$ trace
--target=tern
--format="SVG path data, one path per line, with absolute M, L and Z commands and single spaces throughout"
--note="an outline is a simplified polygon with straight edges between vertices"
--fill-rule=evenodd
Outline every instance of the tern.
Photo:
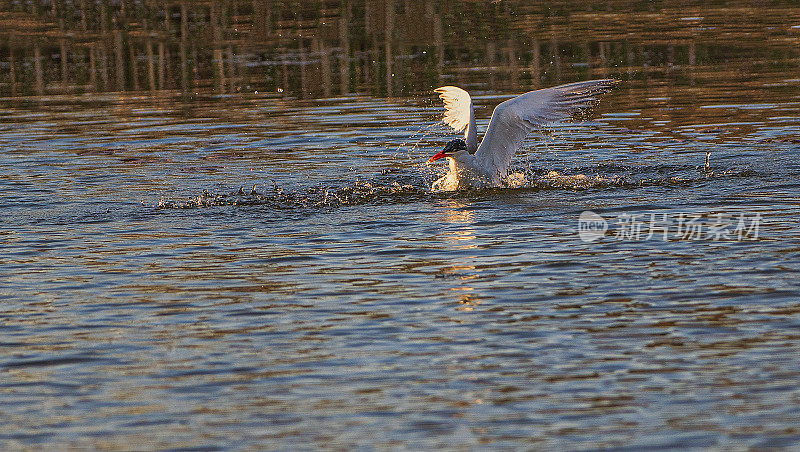
M 472 101 L 468 92 L 455 86 L 444 86 L 434 90 L 444 102 L 445 114 L 442 121 L 458 132 L 464 132 L 464 139 L 455 139 L 447 143 L 443 149 L 428 160 L 429 164 L 443 158 L 447 158 L 450 172 L 433 183 L 432 191 L 450 191 L 468 188 L 481 188 L 500 187 L 509 176 L 508 172 L 512 158 L 519 149 L 525 138 L 533 129 L 555 121 L 565 119 L 591 107 L 599 100 L 599 96 L 608 92 L 619 80 L 601 79 L 567 84 L 528 92 L 500 103 L 494 110 L 483 140 L 478 144 L 475 118 Z

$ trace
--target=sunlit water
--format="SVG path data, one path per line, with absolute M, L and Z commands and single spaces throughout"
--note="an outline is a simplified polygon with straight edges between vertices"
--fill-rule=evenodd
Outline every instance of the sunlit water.
M 423 163 L 455 134 L 436 124 L 442 112 L 434 94 L 388 99 L 359 95 L 305 101 L 253 93 L 232 96 L 160 94 L 32 97 L 0 100 L 0 448 L 225 449 L 504 447 L 517 449 L 678 448 L 797 448 L 800 438 L 800 83 L 790 64 L 753 75 L 745 87 L 714 68 L 698 69 L 698 79 L 625 80 L 583 121 L 555 125 L 529 139 L 513 167 L 526 178 L 523 188 L 437 193 L 428 189 L 445 167 Z M 760 218 L 758 232 L 722 238 L 621 234 L 630 215 L 648 223 L 651 217 L 695 218 L 707 229 L 720 219 Z M 480 133 L 485 130 L 492 107 L 509 96 L 485 86 L 474 91 Z M 588 209 L 608 220 L 606 234 L 591 243 L 580 239 L 579 216 Z
M 734 116 L 722 125 L 657 123 L 652 110 L 626 105 L 619 98 L 644 98 L 644 90 L 622 85 L 590 121 L 554 126 L 547 135 L 534 135 L 515 165 L 530 177 L 528 187 L 436 195 L 427 188 L 444 167 L 422 164 L 451 135 L 437 126 L 434 98 L 392 101 L 355 97 L 309 102 L 256 98 L 152 101 L 127 97 L 9 102 L 2 111 L 2 384 L 2 443 L 11 446 L 61 445 L 187 447 L 378 445 L 417 448 L 476 445 L 587 448 L 611 446 L 764 446 L 797 444 L 800 394 L 798 272 L 798 99 L 755 106 L 702 104 L 709 111 L 722 109 Z M 761 214 L 758 240 L 620 239 L 611 230 L 599 241 L 584 243 L 577 234 L 578 216 L 591 209 L 613 222 L 623 213 Z M 503 98 L 487 96 L 480 101 L 490 106 Z M 710 168 L 704 168 L 705 151 L 711 151 Z

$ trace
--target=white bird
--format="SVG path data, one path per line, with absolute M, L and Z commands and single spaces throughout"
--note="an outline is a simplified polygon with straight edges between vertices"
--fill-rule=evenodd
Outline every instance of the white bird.
M 528 92 L 519 96 L 502 102 L 494 109 L 489 125 L 482 142 L 478 145 L 475 119 L 471 97 L 465 90 L 452 86 L 441 87 L 434 90 L 444 102 L 446 111 L 442 120 L 458 132 L 464 131 L 464 140 L 456 139 L 449 142 L 444 149 L 430 158 L 428 164 L 444 157 L 448 160 L 450 171 L 431 185 L 434 191 L 449 191 L 467 188 L 499 187 L 507 176 L 512 158 L 532 129 L 554 121 L 565 119 L 592 106 L 599 100 L 599 96 L 608 92 L 618 80 L 604 79 L 572 83 Z

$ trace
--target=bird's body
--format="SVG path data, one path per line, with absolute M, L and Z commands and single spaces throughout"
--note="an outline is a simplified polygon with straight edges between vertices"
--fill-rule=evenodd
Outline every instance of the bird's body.
M 449 191 L 467 188 L 501 187 L 507 178 L 511 160 L 530 131 L 534 128 L 557 120 L 564 119 L 591 106 L 598 100 L 597 96 L 607 93 L 617 81 L 609 79 L 573 83 L 529 92 L 503 102 L 496 107 L 483 140 L 478 145 L 473 106 L 469 94 L 460 88 L 449 86 L 435 89 L 445 103 L 446 112 L 443 121 L 459 132 L 464 131 L 464 140 L 452 140 L 442 151 L 431 157 L 430 162 L 447 157 L 450 171 L 432 184 L 432 189 L 438 191 Z
M 500 182 L 499 177 L 483 172 L 481 166 L 475 160 L 475 155 L 465 151 L 461 151 L 448 158 L 449 172 L 444 176 L 433 183 L 432 188 L 435 191 L 451 191 L 469 188 L 486 188 L 499 186 Z

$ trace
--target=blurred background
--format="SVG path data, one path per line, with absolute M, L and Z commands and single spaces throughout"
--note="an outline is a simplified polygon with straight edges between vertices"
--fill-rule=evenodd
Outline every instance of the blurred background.
M 751 3 L 746 1 L 569 1 L 531 2 L 515 1 L 386 1 L 382 0 L 302 1 L 255 0 L 247 1 L 107 1 L 75 0 L 29 1 L 7 0 L 0 2 L 0 96 L 18 96 L 117 91 L 177 91 L 188 95 L 202 90 L 220 93 L 270 92 L 302 99 L 357 93 L 379 96 L 404 96 L 427 91 L 445 82 L 463 85 L 487 85 L 498 91 L 514 91 L 582 79 L 613 76 L 656 83 L 703 84 L 710 78 L 726 77 L 731 83 L 744 85 L 800 66 L 800 13 L 794 0 Z

